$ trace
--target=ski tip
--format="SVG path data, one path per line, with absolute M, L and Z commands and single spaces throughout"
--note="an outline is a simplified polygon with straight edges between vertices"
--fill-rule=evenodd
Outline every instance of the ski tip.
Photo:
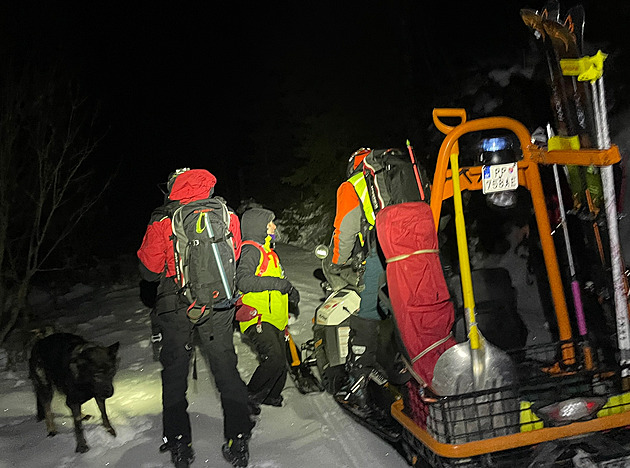
M 410 141 L 408 138 L 406 141 L 406 145 L 409 146 L 410 146 Z
M 532 9 L 528 8 L 524 8 L 520 9 L 520 15 L 523 16 L 540 16 L 537 10 Z
M 537 31 L 542 34 L 544 31 L 542 24 L 543 17 L 535 10 L 531 9 L 521 9 L 520 14 L 521 18 L 525 25 L 534 31 Z

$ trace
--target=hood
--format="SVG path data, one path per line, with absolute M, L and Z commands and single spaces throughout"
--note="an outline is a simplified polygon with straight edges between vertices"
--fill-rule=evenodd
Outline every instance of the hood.
M 190 202 L 207 198 L 211 195 L 212 190 L 216 184 L 216 177 L 208 171 L 204 169 L 192 169 L 177 176 L 174 183 L 168 198 L 174 201 L 178 201 L 183 204 L 190 203 Z
M 241 221 L 241 231 L 243 240 L 252 240 L 260 244 L 264 244 L 267 234 L 267 226 L 269 222 L 274 220 L 275 216 L 273 212 L 269 210 L 261 208 L 251 208 L 243 213 Z

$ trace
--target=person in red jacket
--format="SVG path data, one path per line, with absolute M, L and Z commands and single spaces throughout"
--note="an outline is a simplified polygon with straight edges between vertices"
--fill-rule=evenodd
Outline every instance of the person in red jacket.
M 167 185 L 168 195 L 164 204 L 153 212 L 140 248 L 137 253 L 140 261 L 140 274 L 145 285 L 158 281 L 157 294 L 153 313 L 162 334 L 162 347 L 159 358 L 162 365 L 163 443 L 160 448 L 160 452 L 171 451 L 173 464 L 178 467 L 188 467 L 194 458 L 190 420 L 187 410 L 188 402 L 186 397 L 190 359 L 193 347 L 191 342 L 193 327 L 186 314 L 187 305 L 178 293 L 179 288 L 176 283 L 175 257 L 172 237 L 171 216 L 178 206 L 211 197 L 216 183 L 216 177 L 204 169 L 180 169 L 170 175 Z M 253 424 L 250 418 L 247 389 L 237 369 L 237 359 L 233 343 L 234 305 L 229 303 L 224 306 L 215 305 L 212 320 L 195 327 L 200 346 L 207 358 L 220 394 L 224 418 L 224 434 L 226 441 L 223 447 L 223 456 L 235 466 L 247 466 L 249 456 L 248 442 Z M 233 235 L 236 259 L 240 256 L 241 243 L 240 224 L 237 216 L 231 212 L 229 228 Z

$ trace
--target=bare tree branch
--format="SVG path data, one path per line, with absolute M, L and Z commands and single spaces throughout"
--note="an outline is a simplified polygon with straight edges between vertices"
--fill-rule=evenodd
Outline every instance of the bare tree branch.
M 94 184 L 94 174 L 88 165 L 100 140 L 94 137 L 96 110 L 71 82 L 62 79 L 54 68 L 47 75 L 25 68 L 21 69 L 9 68 L 9 76 L 0 82 L 0 343 L 25 308 L 27 295 L 33 276 L 45 268 L 50 269 L 55 265 L 47 265 L 53 254 L 68 238 L 109 187 L 112 178 L 101 184 Z

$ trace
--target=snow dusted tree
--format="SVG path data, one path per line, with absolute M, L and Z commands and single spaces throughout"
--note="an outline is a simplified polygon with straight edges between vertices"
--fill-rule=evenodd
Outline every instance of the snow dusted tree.
M 89 105 L 75 84 L 55 70 L 49 70 L 43 73 L 28 66 L 13 66 L 5 71 L 0 87 L 0 343 L 18 320 L 28 322 L 27 299 L 33 276 L 46 268 L 55 268 L 59 265 L 49 265 L 52 253 L 60 246 L 102 194 L 109 182 L 96 184 L 87 163 L 94 152 L 99 139 L 94 136 L 96 108 Z

